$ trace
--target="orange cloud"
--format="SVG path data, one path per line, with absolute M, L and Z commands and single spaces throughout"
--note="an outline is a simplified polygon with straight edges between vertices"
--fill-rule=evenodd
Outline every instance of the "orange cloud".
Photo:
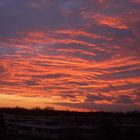
M 131 2 L 139 4 L 140 2 L 140 0 L 130 0 Z
M 95 17 L 97 24 L 102 25 L 108 26 L 112 28 L 119 29 L 128 29 L 128 26 L 124 23 L 122 19 L 118 17 L 112 17 L 102 16 L 99 16 Z
M 140 61 L 138 55 L 137 46 L 138 46 L 137 42 L 133 39 L 128 38 L 123 40 L 113 35 L 109 36 L 95 32 L 95 34 L 85 29 L 59 29 L 55 30 L 47 30 L 35 32 L 33 31 L 17 32 L 18 37 L 9 38 L 0 43 L 1 46 L 3 46 L 2 51 L 7 48 L 7 52 L 0 55 L 1 60 L 0 63 L 0 92 L 2 95 L 0 98 L 2 100 L 5 94 L 9 99 L 14 97 L 19 98 L 24 100 L 24 104 L 20 104 L 23 106 L 32 106 L 30 101 L 34 100 L 34 104 L 41 106 L 45 106 L 47 103 L 63 109 L 65 104 L 69 106 L 66 108 L 81 110 L 78 106 L 83 105 L 82 110 L 93 110 L 104 109 L 97 106 L 121 105 L 123 101 L 128 103 L 133 102 L 134 107 L 139 104 L 137 92 L 139 90 L 138 85 L 140 81 L 139 71 L 140 67 Z M 97 24 L 101 26 L 107 26 L 116 29 L 129 29 L 127 25 L 124 24 L 122 18 L 97 15 L 94 18 Z M 20 105 L 18 101 L 14 101 L 16 105 Z M 10 105 L 15 105 L 10 100 Z M 87 107 L 90 102 L 91 108 Z M 38 98 L 41 99 L 38 104 Z M 4 102 L 0 104 L 2 107 Z M 93 104 L 98 108 L 94 108 Z M 6 104 L 9 101 L 5 101 Z
M 8 106 L 8 101 L 11 106 L 21 105 L 27 107 L 37 105 L 43 107 L 48 104 L 63 109 L 68 108 L 72 110 L 112 110 L 116 111 L 121 109 L 126 110 L 134 110 L 140 107 L 139 99 L 140 69 L 139 46 L 140 28 L 139 23 L 140 19 L 138 15 L 139 11 L 139 0 L 126 0 L 118 3 L 116 0 L 85 0 L 58 1 L 44 0 L 20 2 L 15 1 L 11 4 L 8 2 L 3 0 L 1 7 L 0 18 L 1 16 L 0 28 L 1 32 L 0 39 L 0 99 L 0 106 Z M 6 9 L 14 9 L 12 13 Z

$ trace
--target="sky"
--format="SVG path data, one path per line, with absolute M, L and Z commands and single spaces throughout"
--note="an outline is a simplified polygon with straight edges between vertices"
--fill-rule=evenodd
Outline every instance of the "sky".
M 0 0 L 0 107 L 14 107 L 16 106 L 28 108 L 39 106 L 39 107 L 52 106 L 58 109 L 64 109 L 82 111 L 129 111 L 140 110 L 140 0 Z

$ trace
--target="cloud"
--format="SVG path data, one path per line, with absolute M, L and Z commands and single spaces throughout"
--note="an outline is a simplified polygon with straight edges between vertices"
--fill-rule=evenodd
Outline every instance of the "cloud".
M 136 1 L 127 1 L 125 0 L 120 2 L 113 0 L 108 1 L 102 0 L 89 0 L 85 1 L 81 0 L 59 0 L 61 1 L 41 0 L 36 1 L 30 0 L 21 1 L 15 0 L 2 0 L 0 3 L 0 28 L 1 32 L 0 39 L 0 93 L 9 96 L 16 96 L 32 98 L 35 100 L 39 98 L 43 99 L 42 107 L 44 104 L 44 99 L 46 104 L 51 103 L 59 107 L 67 106 L 67 108 L 79 110 L 83 109 L 88 110 L 119 111 L 121 110 L 126 111 L 138 109 L 140 104 L 139 95 L 140 74 L 139 39 L 140 36 L 139 31 L 140 28 L 139 23 L 140 17 L 136 15 L 140 11 L 139 4 L 136 5 Z
M 112 111 L 116 112 L 116 111 L 118 112 L 123 111 L 123 112 L 127 110 L 131 111 L 138 110 L 139 110 L 139 106 L 132 104 L 127 105 L 125 104 L 126 105 L 114 104 L 108 104 L 104 103 L 102 104 L 86 103 L 60 103 L 60 105 L 69 107 L 74 108 L 82 109 L 86 111 L 92 110 L 93 111 L 101 111 L 99 110 L 110 111 L 108 112 Z
M 118 98 L 117 103 L 128 104 L 134 103 L 134 102 L 131 98 L 131 97 L 124 95 L 120 95 Z
M 130 0 L 130 2 L 138 4 L 140 3 L 140 0 Z
M 122 18 L 114 17 L 102 16 L 98 16 L 96 17 L 95 17 L 97 24 L 102 25 L 108 26 L 109 27 L 117 29 L 128 29 L 128 26 L 124 23 L 123 22 L 121 19 Z

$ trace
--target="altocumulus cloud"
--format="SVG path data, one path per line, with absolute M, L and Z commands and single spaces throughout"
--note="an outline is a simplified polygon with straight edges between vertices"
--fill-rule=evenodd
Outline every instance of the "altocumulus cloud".
M 55 106 L 66 106 L 67 108 L 91 110 L 118 111 L 140 110 L 139 90 L 140 80 L 140 25 L 140 4 L 139 0 L 87 0 L 35 0 L 1 0 L 0 3 L 0 65 L 0 94 L 9 94 L 37 98 L 42 98 L 46 99 L 46 105 L 49 98 Z

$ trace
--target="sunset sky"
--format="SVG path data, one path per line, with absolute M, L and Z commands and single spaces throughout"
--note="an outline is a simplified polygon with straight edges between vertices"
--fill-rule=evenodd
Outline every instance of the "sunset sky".
M 0 0 L 0 107 L 13 107 L 18 106 L 28 108 L 39 106 L 39 107 L 52 106 L 58 109 L 65 109 L 81 111 L 125 111 L 140 110 L 140 0 Z

